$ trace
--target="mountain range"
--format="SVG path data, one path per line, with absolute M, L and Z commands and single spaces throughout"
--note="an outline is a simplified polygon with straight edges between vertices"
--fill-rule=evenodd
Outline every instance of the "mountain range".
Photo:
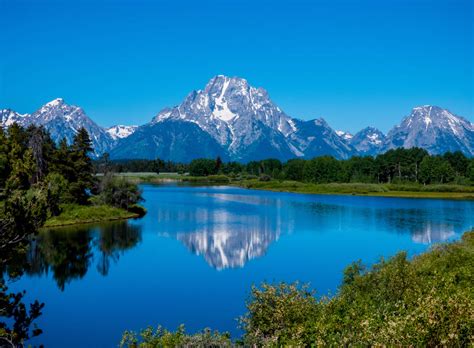
M 374 155 L 398 147 L 421 147 L 433 154 L 441 154 L 448 151 L 460 151 L 470 157 L 474 157 L 474 124 L 466 119 L 439 107 L 428 105 L 417 107 L 386 135 L 376 128 L 368 127 L 353 135 L 347 132 L 332 129 L 324 119 L 303 120 L 289 116 L 270 99 L 266 90 L 249 85 L 245 79 L 218 75 L 210 80 L 202 90 L 192 91 L 179 105 L 161 110 L 150 122 L 140 126 L 129 126 L 119 125 L 108 128 L 99 127 L 80 107 L 67 104 L 61 97 L 46 104 L 32 114 L 22 114 L 9 109 L 0 110 L 0 126 L 7 127 L 16 122 L 23 126 L 34 124 L 45 126 L 56 142 L 65 137 L 70 143 L 79 128 L 83 127 L 89 132 L 97 157 L 108 151 L 112 159 L 155 158 L 184 162 L 200 157 L 212 158 L 219 156 L 224 160 L 247 161 L 273 157 L 282 160 L 298 157 L 307 158 L 323 155 L 330 155 L 340 159 L 345 159 L 355 155 Z

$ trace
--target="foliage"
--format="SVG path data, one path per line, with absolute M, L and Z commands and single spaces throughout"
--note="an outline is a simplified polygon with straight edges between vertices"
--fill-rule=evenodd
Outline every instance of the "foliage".
M 22 270 L 15 266 L 13 261 L 22 258 L 26 253 L 29 240 L 36 232 L 38 227 L 42 225 L 47 216 L 48 206 L 47 196 L 44 188 L 32 188 L 26 191 L 12 191 L 2 206 L 0 225 L 0 317 L 6 320 L 0 322 L 0 337 L 4 337 L 7 342 L 18 345 L 30 338 L 41 334 L 41 330 L 36 327 L 30 330 L 35 319 L 40 316 L 43 305 L 36 301 L 30 304 L 29 309 L 23 302 L 24 292 L 14 293 L 9 293 L 6 277 L 16 278 L 22 274 Z
M 318 315 L 320 310 L 313 293 L 307 285 L 300 286 L 298 283 L 292 284 L 281 283 L 276 285 L 262 284 L 261 288 L 256 287 L 252 287 L 251 296 L 250 300 L 247 304 L 247 314 L 240 318 L 240 323 L 242 328 L 245 332 L 244 340 L 249 346 L 258 345 L 273 346 L 292 345 L 298 345 L 308 340 L 307 336 L 310 331 L 311 319 Z
M 102 177 L 96 189 L 96 194 L 93 200 L 96 204 L 110 205 L 111 206 L 127 210 L 131 207 L 142 201 L 141 191 L 136 184 L 129 181 L 122 177 L 113 176 L 113 174 L 109 173 Z
M 203 176 L 214 175 L 218 173 L 218 171 L 219 161 L 215 161 L 211 159 L 199 158 L 201 159 L 196 159 L 190 162 L 189 167 L 189 174 L 192 176 Z
M 56 194 L 55 198 L 60 199 L 61 203 L 66 201 L 86 204 L 89 196 L 89 192 L 94 182 L 92 162 L 89 155 L 92 151 L 91 141 L 85 129 L 80 129 L 76 135 L 72 144 L 68 145 L 66 140 L 62 140 L 58 145 L 54 144 L 48 132 L 42 127 L 31 126 L 26 129 L 15 123 L 8 128 L 6 133 L 2 131 L 0 135 L 0 184 L 5 190 L 7 196 L 15 190 L 29 190 L 32 186 L 48 182 L 52 185 L 61 187 L 51 188 Z M 64 180 L 58 178 L 57 175 L 61 175 Z M 51 176 L 56 173 L 56 177 Z
M 277 159 L 266 159 L 259 161 L 251 161 L 246 164 L 234 162 L 223 163 L 220 159 L 197 159 L 188 164 L 168 162 L 159 159 L 151 160 L 128 160 L 110 161 L 110 171 L 138 173 L 142 172 L 165 172 L 182 173 L 189 172 L 191 177 L 203 177 L 213 175 L 225 175 L 234 180 L 240 180 L 252 177 L 256 178 L 265 175 L 281 181 L 285 180 L 319 184 L 324 183 L 367 183 L 405 184 L 409 183 L 418 184 L 438 184 L 453 183 L 467 185 L 474 183 L 474 159 L 469 159 L 460 152 L 448 152 L 441 156 L 431 156 L 426 150 L 419 148 L 397 148 L 373 157 L 369 156 L 361 157 L 355 156 L 345 160 L 338 160 L 330 156 L 323 156 L 310 159 L 295 158 L 283 163 Z M 95 162 L 96 169 L 101 172 L 105 172 L 103 159 Z
M 420 180 L 425 184 L 441 184 L 445 183 L 450 182 L 454 179 L 455 173 L 449 162 L 445 160 L 440 156 L 426 156 L 421 163 L 420 168 Z
M 223 333 L 213 332 L 209 329 L 204 329 L 202 332 L 194 334 L 187 334 L 184 325 L 180 325 L 176 331 L 172 332 L 165 329 L 159 326 L 155 331 L 151 326 L 143 330 L 138 334 L 132 331 L 126 331 L 123 335 L 119 347 L 139 348 L 180 347 L 228 347 L 232 346 L 229 333 Z
M 29 308 L 22 302 L 25 292 L 15 293 L 8 293 L 8 289 L 4 282 L 0 282 L 0 317 L 9 318 L 13 323 L 12 327 L 8 327 L 7 322 L 0 322 L 0 344 L 2 345 L 8 343 L 8 346 L 15 347 L 16 345 L 41 334 L 42 330 L 37 327 L 34 322 L 41 314 L 44 304 L 35 301 L 29 305 Z M 31 330 L 31 325 L 34 328 Z
M 306 162 L 303 171 L 303 177 L 305 181 L 315 183 L 322 183 L 339 182 L 341 179 L 341 163 L 332 157 L 328 156 L 323 156 L 321 157 L 317 157 L 313 159 Z

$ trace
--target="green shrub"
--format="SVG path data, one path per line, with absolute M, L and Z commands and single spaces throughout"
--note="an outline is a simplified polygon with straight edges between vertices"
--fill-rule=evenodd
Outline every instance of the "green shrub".
M 136 184 L 122 177 L 116 177 L 111 174 L 107 174 L 101 178 L 101 180 L 97 189 L 97 195 L 91 201 L 95 204 L 105 204 L 124 209 L 128 209 L 144 199 L 141 196 L 141 191 Z
M 430 251 L 409 260 L 406 253 L 402 252 L 387 260 L 383 259 L 368 269 L 359 262 L 354 263 L 344 270 L 343 282 L 335 297 L 316 299 L 307 286 L 283 283 L 274 285 L 264 284 L 259 288 L 253 287 L 247 306 L 247 313 L 239 319 L 244 332 L 243 341 L 244 346 L 418 346 L 431 346 L 468 347 L 474 340 L 474 294 L 472 290 L 474 279 L 474 231 L 464 233 L 462 241 L 436 246 Z M 218 344 L 229 345 L 228 336 L 215 333 L 213 337 L 208 330 L 206 336 L 219 340 L 190 339 L 195 336 L 187 336 L 181 327 L 175 334 L 159 328 L 155 338 L 151 329 L 145 330 L 139 347 L 154 347 L 183 345 Z M 125 332 L 122 342 L 130 347 L 138 345 L 136 335 Z
M 206 329 L 199 333 L 193 334 L 187 334 L 184 325 L 182 325 L 174 332 L 169 331 L 159 326 L 155 331 L 151 326 L 143 330 L 139 333 L 128 331 L 124 333 L 119 346 L 122 347 L 138 347 L 142 348 L 167 347 L 230 347 L 232 344 L 228 333 L 211 332 L 211 329 Z

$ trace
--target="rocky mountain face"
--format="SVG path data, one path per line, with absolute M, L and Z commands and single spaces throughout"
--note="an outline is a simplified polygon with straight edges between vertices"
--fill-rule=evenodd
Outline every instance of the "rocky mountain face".
M 155 159 L 157 158 L 179 162 L 189 162 L 190 160 L 202 157 L 213 158 L 219 156 L 224 160 L 228 160 L 226 151 L 218 144 L 216 140 L 194 123 L 170 120 L 164 122 L 150 123 L 140 127 L 131 135 L 119 141 L 118 145 L 110 153 L 112 159 Z
M 474 124 L 463 118 L 455 115 L 445 109 L 436 106 L 424 105 L 426 106 L 416 107 L 412 110 L 411 114 L 403 119 L 400 125 L 395 127 L 388 133 L 383 150 L 401 147 L 407 148 L 414 147 L 420 147 L 425 149 L 432 154 L 441 154 L 450 151 L 460 151 L 469 156 L 474 156 Z
M 108 151 L 113 159 L 137 158 L 153 159 L 158 157 L 167 160 L 186 162 L 199 157 L 211 158 L 219 156 L 224 160 L 234 160 L 244 162 L 272 157 L 284 160 L 296 157 L 307 158 L 324 155 L 330 155 L 340 159 L 348 158 L 354 155 L 374 155 L 398 147 L 422 147 L 435 154 L 458 150 L 469 156 L 474 156 L 474 123 L 436 106 L 415 107 L 411 114 L 385 136 L 382 132 L 372 127 L 368 127 L 353 135 L 347 132 L 333 130 L 323 118 L 305 121 L 288 116 L 270 99 L 265 89 L 252 87 L 245 79 L 218 75 L 210 80 L 202 90 L 193 91 L 176 107 L 163 109 L 148 123 L 139 127 L 118 125 L 106 129 L 99 126 L 87 116 L 80 107 L 67 104 L 60 97 L 48 103 L 32 114 L 21 114 L 9 109 L 0 110 L 0 126 L 7 127 L 16 122 L 23 126 L 32 124 L 43 125 L 51 134 L 54 140 L 58 141 L 64 137 L 71 142 L 79 127 L 85 127 L 91 136 L 96 157 Z
M 379 130 L 375 128 L 371 127 L 367 127 L 356 133 L 356 134 L 348 140 L 351 145 L 355 148 L 359 155 L 364 156 L 370 155 L 371 156 L 378 154 L 384 146 L 386 138 L 384 134 Z
M 26 124 L 26 121 L 30 115 L 28 114 L 20 114 L 10 109 L 4 109 L 0 110 L 0 125 L 3 127 L 7 127 L 11 126 L 15 122 L 23 126 Z
M 46 104 L 32 114 L 19 114 L 10 110 L 3 110 L 1 114 L 1 127 L 9 127 L 13 122 L 17 122 L 22 126 L 26 127 L 32 124 L 44 126 L 50 133 L 54 141 L 58 142 L 65 137 L 68 143 L 72 143 L 74 136 L 81 127 L 84 127 L 88 132 L 92 141 L 95 152 L 94 156 L 98 156 L 105 152 L 110 150 L 115 143 L 109 134 L 103 128 L 99 126 L 86 115 L 82 108 L 72 105 L 66 104 L 63 99 L 59 98 Z

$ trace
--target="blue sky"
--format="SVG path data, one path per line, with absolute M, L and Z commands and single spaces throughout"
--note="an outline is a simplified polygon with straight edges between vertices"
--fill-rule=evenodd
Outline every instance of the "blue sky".
M 22 112 L 32 112 L 51 99 L 62 97 L 69 103 L 81 106 L 100 125 L 146 123 L 163 107 L 177 105 L 191 90 L 202 88 L 211 77 L 218 74 L 244 77 L 253 85 L 267 89 L 273 101 L 291 116 L 306 119 L 323 117 L 335 128 L 354 132 L 367 125 L 373 125 L 385 131 L 398 122 L 416 105 L 432 104 L 444 107 L 472 121 L 474 116 L 474 55 L 473 0 L 397 0 L 255 1 L 239 0 L 202 1 L 100 0 L 53 1 L 41 0 L 0 0 L 1 43 L 0 68 L 0 108 L 7 107 Z

